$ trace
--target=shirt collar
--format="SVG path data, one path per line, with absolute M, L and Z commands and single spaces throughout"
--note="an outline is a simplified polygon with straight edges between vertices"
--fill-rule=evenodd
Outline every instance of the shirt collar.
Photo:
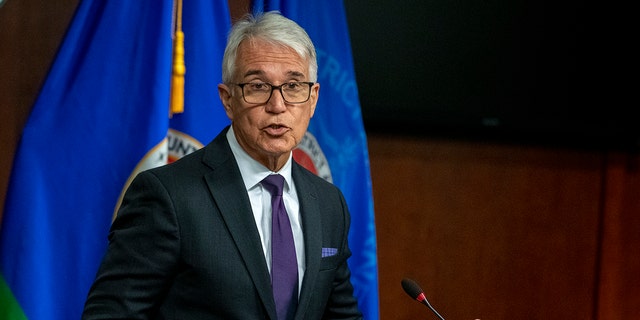
M 289 153 L 289 157 L 282 169 L 277 172 L 273 172 L 257 161 L 249 156 L 247 152 L 240 146 L 237 140 L 232 126 L 231 125 L 226 135 L 226 136 L 241 173 L 243 181 L 247 190 L 249 190 L 255 187 L 267 176 L 271 174 L 277 173 L 283 176 L 285 180 L 284 192 L 289 192 L 292 182 L 291 170 L 292 164 L 292 152 Z

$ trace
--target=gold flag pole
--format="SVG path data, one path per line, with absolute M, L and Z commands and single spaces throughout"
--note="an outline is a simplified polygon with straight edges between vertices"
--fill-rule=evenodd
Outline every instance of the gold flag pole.
M 182 0 L 175 0 L 175 31 L 173 41 L 173 60 L 171 84 L 170 105 L 170 118 L 174 114 L 184 112 L 184 91 L 186 67 L 184 57 L 184 34 L 182 30 Z

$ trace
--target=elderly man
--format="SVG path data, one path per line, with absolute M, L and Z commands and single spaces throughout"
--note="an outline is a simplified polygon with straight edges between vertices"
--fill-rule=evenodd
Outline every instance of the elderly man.
M 350 255 L 347 239 L 350 221 L 348 209 L 342 193 L 336 187 L 304 169 L 292 159 L 292 151 L 303 138 L 315 109 L 319 94 L 315 48 L 305 31 L 294 22 L 274 11 L 245 18 L 233 25 L 223 59 L 223 83 L 218 86 L 219 94 L 231 123 L 210 144 L 172 164 L 140 173 L 128 190 L 110 232 L 108 249 L 86 302 L 82 319 L 361 319 L 351 283 L 347 259 Z

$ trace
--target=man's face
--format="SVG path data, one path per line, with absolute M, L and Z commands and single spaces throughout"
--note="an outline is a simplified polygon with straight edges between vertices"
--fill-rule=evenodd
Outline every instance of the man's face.
M 314 84 L 311 89 L 311 94 L 309 100 L 303 103 L 291 104 L 285 102 L 279 90 L 275 90 L 268 101 L 262 104 L 250 104 L 244 101 L 241 88 L 235 85 L 228 86 L 221 83 L 219 87 L 219 93 L 227 115 L 231 120 L 238 142 L 249 155 L 273 171 L 279 170 L 289 156 L 289 152 L 295 148 L 304 136 L 310 120 L 314 113 L 317 101 L 319 89 L 319 84 Z M 242 42 L 238 49 L 234 83 L 263 82 L 277 86 L 292 81 L 309 81 L 308 61 L 301 58 L 294 50 L 274 45 L 261 40 Z

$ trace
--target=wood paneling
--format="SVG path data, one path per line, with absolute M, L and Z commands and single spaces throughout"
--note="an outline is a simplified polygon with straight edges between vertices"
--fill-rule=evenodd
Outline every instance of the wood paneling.
M 370 136 L 369 141 L 379 251 L 380 297 L 382 319 L 413 319 L 421 317 L 428 310 L 406 297 L 399 284 L 406 275 L 421 283 L 431 302 L 448 319 L 588 319 L 592 317 L 598 246 L 597 239 L 602 187 L 603 158 L 600 154 L 567 150 L 458 142 Z
M 610 154 L 606 174 L 605 190 L 606 198 L 602 223 L 601 246 L 602 250 L 600 266 L 599 293 L 597 303 L 597 319 L 640 319 L 640 156 L 633 154 Z

